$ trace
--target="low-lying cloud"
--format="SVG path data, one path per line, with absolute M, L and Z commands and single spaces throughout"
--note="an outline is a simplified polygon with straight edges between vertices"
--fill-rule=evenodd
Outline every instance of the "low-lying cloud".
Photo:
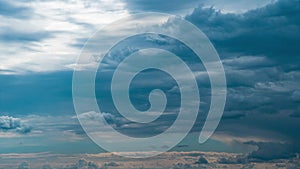
M 9 116 L 0 116 L 0 130 L 4 132 L 16 132 L 22 134 L 30 133 L 31 131 L 31 127 L 23 123 L 21 119 L 20 118 L 16 118 Z

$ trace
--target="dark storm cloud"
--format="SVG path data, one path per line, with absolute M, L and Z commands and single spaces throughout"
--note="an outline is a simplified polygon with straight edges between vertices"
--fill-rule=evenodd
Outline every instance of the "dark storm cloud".
M 245 164 L 255 162 L 259 162 L 275 160 L 282 159 L 292 159 L 296 157 L 299 152 L 300 148 L 298 145 L 298 147 L 293 144 L 286 143 L 270 142 L 261 142 L 249 141 L 251 142 L 246 142 L 243 144 L 249 145 L 253 145 L 257 146 L 257 150 L 247 154 L 234 156 L 230 157 L 222 157 L 218 159 L 218 163 L 223 164 Z
M 250 9 L 254 9 L 258 7 L 263 6 L 268 3 L 272 0 L 254 0 L 250 1 L 246 0 L 233 0 L 229 1 L 223 0 L 191 0 L 187 1 L 175 0 L 162 1 L 156 0 L 148 1 L 150 0 L 123 0 L 126 5 L 127 8 L 132 12 L 159 12 L 176 13 L 174 14 L 182 13 L 187 14 L 185 13 L 190 13 L 192 9 L 196 7 L 200 4 L 202 4 L 206 6 L 212 6 L 223 11 L 228 12 L 241 12 L 246 11 Z
M 205 32 L 216 46 L 218 50 L 224 52 L 220 57 L 224 57 L 225 52 L 236 53 L 250 55 L 264 55 L 273 59 L 281 63 L 285 63 L 294 64 L 299 62 L 299 55 L 300 49 L 298 45 L 300 42 L 300 35 L 299 31 L 300 27 L 300 18 L 299 14 L 300 8 L 300 4 L 299 0 L 280 0 L 261 8 L 255 9 L 242 14 L 224 14 L 212 8 L 206 8 L 200 7 L 195 9 L 192 14 L 186 17 L 190 21 L 196 25 Z
M 287 144 L 271 143 L 262 143 L 256 142 L 251 144 L 258 146 L 258 150 L 250 154 L 249 158 L 268 160 L 275 158 L 285 158 L 292 157 L 298 150 L 290 147 L 299 145 L 300 138 L 299 133 L 299 105 L 300 100 L 299 83 L 300 75 L 299 70 L 300 18 L 298 14 L 300 10 L 299 0 L 279 0 L 273 4 L 241 14 L 224 14 L 212 8 L 197 7 L 192 14 L 186 17 L 205 32 L 217 49 L 224 65 L 228 84 L 228 93 L 226 109 L 218 131 L 238 137 L 260 137 L 288 142 Z M 71 72 L 55 72 L 57 73 L 0 76 L 2 83 L 0 83 L 0 111 L 11 112 L 18 114 L 28 114 L 35 112 L 56 115 L 63 113 L 74 112 L 72 102 L 71 80 L 72 76 Z M 147 11 L 178 11 L 181 4 L 183 8 L 188 8 L 194 1 L 190 4 L 184 1 L 170 1 L 166 2 L 156 1 L 140 1 L 135 0 L 126 2 L 129 8 Z M 111 114 L 105 114 L 106 120 L 120 130 L 126 130 L 129 134 L 146 135 L 153 132 L 155 127 L 162 127 L 167 124 L 159 123 L 139 131 L 133 129 L 141 127 Z M 39 41 L 52 36 L 45 32 L 24 33 L 11 31 L 0 35 L 0 40 L 8 42 L 16 42 Z M 71 130 L 78 134 L 84 134 L 82 128 L 78 125 L 69 125 L 61 130 Z M 18 122 L 11 123 L 5 120 L 1 128 L 11 126 L 11 129 L 2 130 L 16 130 Z M 154 41 L 158 47 L 164 45 L 165 41 L 157 41 L 157 37 L 148 37 L 148 41 Z M 242 160 L 223 159 L 223 163 L 242 163 Z M 73 46 L 80 47 L 86 39 L 80 39 Z M 0 15 L 4 15 L 1 4 L 5 2 L 0 0 Z M 271 147 L 279 147 L 278 152 L 272 153 Z M 159 82 L 149 78 L 144 81 L 153 83 Z M 187 61 L 193 62 L 189 57 L 185 57 Z M 10 70 L 0 70 L 5 73 Z M 205 103 L 207 107 L 210 105 Z
M 31 9 L 31 8 L 19 5 L 17 5 L 13 3 L 11 3 L 15 1 L 1 0 L 0 1 L 0 15 L 8 17 L 10 17 L 22 19 L 29 18 L 31 17 L 33 13 L 33 9 Z
M 292 117 L 298 117 L 299 108 L 298 103 L 299 70 L 300 40 L 300 18 L 298 14 L 300 10 L 300 0 L 279 0 L 264 7 L 256 9 L 240 14 L 225 14 L 212 8 L 197 7 L 192 14 L 187 16 L 186 18 L 200 28 L 210 39 L 218 51 L 224 65 L 228 86 L 228 90 L 226 110 L 224 114 L 225 123 L 221 125 L 220 130 L 226 126 L 232 126 L 226 130 L 236 135 L 267 136 L 273 137 L 274 133 L 279 133 L 288 137 L 288 142 L 292 142 L 299 139 L 297 132 L 294 128 L 299 128 Z M 277 114 L 281 114 L 282 122 L 278 123 L 274 118 L 268 119 L 269 116 L 263 114 Z M 228 122 L 235 120 L 235 125 L 228 124 Z M 273 125 L 275 123 L 282 127 L 277 127 Z M 245 123 L 238 123 L 242 120 Z M 252 116 L 256 116 L 254 121 Z M 279 125 L 283 123 L 287 125 Z
M 286 158 L 294 157 L 298 153 L 300 152 L 300 147 L 299 143 L 300 137 L 299 133 L 300 127 L 298 118 L 291 118 L 287 112 L 283 112 L 278 114 L 268 114 L 261 111 L 254 112 L 250 111 L 241 111 L 246 115 L 237 119 L 231 118 L 232 119 L 227 118 L 223 119 L 220 124 L 217 132 L 229 134 L 224 138 L 230 138 L 234 140 L 240 138 L 242 141 L 238 141 L 244 144 L 257 146 L 258 149 L 252 153 L 249 154 L 249 159 L 268 160 Z M 254 140 L 249 142 L 246 140 Z

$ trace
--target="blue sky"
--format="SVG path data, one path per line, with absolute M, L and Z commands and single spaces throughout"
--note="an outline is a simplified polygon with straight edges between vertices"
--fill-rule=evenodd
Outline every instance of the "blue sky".
M 226 73 L 228 89 L 226 106 L 222 120 L 217 130 L 211 139 L 203 145 L 198 145 L 195 135 L 199 132 L 203 123 L 203 118 L 199 116 L 191 134 L 181 143 L 188 150 L 248 152 L 254 151 L 251 156 L 262 159 L 269 159 L 281 157 L 287 158 L 300 151 L 300 134 L 299 112 L 300 92 L 299 88 L 300 70 L 299 64 L 300 24 L 300 0 L 254 1 L 223 1 L 219 0 L 207 1 L 192 0 L 188 2 L 176 0 L 172 1 L 120 0 L 104 1 L 37 1 L 33 0 L 13 2 L 4 0 L 0 0 L 0 77 L 0 153 L 27 152 L 90 153 L 102 151 L 84 133 L 77 120 L 72 101 L 72 70 L 77 57 L 86 40 L 98 29 L 113 21 L 134 13 L 145 12 L 165 12 L 181 16 L 194 24 L 206 34 L 218 52 Z M 139 132 L 131 133 L 130 125 L 134 125 L 115 115 L 113 110 L 109 104 L 106 108 L 112 125 L 122 132 L 138 135 L 150 135 L 159 131 L 151 130 L 157 126 L 169 126 L 173 115 L 167 115 L 156 123 L 151 124 L 152 128 L 142 127 Z M 180 44 L 164 37 L 137 37 L 132 40 L 134 44 L 153 46 L 175 50 Z M 200 91 L 203 95 L 203 109 L 199 112 L 204 115 L 209 104 L 209 86 L 208 79 L 202 64 L 194 64 L 192 57 L 187 57 L 186 61 L 204 73 L 199 77 Z M 152 86 L 165 84 L 164 89 L 168 90 L 173 86 L 172 79 L 156 84 L 151 82 L 154 76 L 166 79 L 165 75 L 160 73 L 147 75 L 152 72 L 145 72 L 146 78 Z M 133 103 L 141 109 L 145 109 L 145 96 L 138 88 L 140 84 L 136 84 L 137 89 L 133 89 L 133 97 L 139 98 Z M 170 107 L 170 111 L 175 111 L 173 105 L 178 95 L 175 91 Z M 189 55 L 189 51 L 183 47 L 177 52 Z M 146 38 L 151 39 L 146 43 L 142 43 Z M 105 93 L 102 97 L 109 100 Z M 98 90 L 105 92 L 105 87 Z

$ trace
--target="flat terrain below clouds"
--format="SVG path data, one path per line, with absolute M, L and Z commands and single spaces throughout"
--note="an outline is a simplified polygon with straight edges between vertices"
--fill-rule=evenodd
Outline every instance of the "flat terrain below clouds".
M 266 168 L 300 168 L 300 163 L 299 156 L 291 159 L 285 159 L 266 161 L 262 161 L 246 158 L 248 157 L 240 154 L 228 153 L 204 152 L 195 151 L 193 152 L 168 152 L 155 157 L 142 159 L 129 159 L 114 155 L 112 153 L 90 154 L 67 155 L 59 154 L 40 153 L 26 154 L 0 154 L 0 168 L 3 169 L 66 169 L 103 169 L 101 168 L 110 169 L 125 169 L 123 168 L 132 169 L 134 168 L 139 169 L 152 169 L 157 168 L 162 169 L 164 168 L 183 169 L 195 168 L 193 169 L 206 168 L 229 168 L 233 169 L 238 168 L 255 168 L 259 169 Z

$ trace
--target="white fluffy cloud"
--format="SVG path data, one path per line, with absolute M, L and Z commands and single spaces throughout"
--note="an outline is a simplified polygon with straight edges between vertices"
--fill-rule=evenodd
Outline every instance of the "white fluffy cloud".
M 0 116 L 0 137 L 11 137 L 15 135 L 16 133 L 19 134 L 25 134 L 31 132 L 31 127 L 25 124 L 20 118 L 16 118 L 9 116 Z

